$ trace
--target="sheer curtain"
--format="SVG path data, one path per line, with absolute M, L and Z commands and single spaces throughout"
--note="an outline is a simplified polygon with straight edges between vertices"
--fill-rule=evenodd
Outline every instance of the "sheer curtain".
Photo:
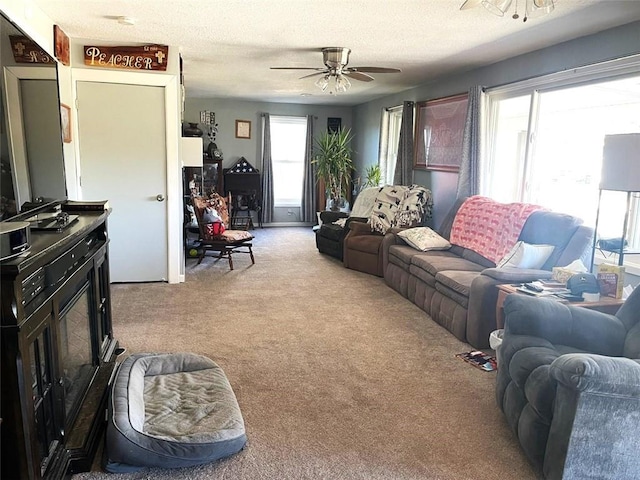
M 464 129 L 462 155 L 461 164 L 458 177 L 456 196 L 458 198 L 479 194 L 480 190 L 480 166 L 481 144 L 481 106 L 484 94 L 484 90 L 482 86 L 473 86 L 469 91 L 467 116 Z
M 305 149 L 303 186 L 301 207 L 302 213 L 302 221 L 307 223 L 311 222 L 315 222 L 315 214 L 317 195 L 317 191 L 315 183 L 314 166 L 312 162 L 313 156 L 313 140 L 314 136 L 313 127 L 313 116 L 308 114 L 307 119 L 306 144 Z
M 411 185 L 413 178 L 413 150 L 414 146 L 413 131 L 414 102 L 410 101 L 403 101 L 402 121 L 400 133 L 399 144 L 394 180 L 394 185 Z
M 262 169 L 263 167 L 262 179 L 262 221 L 265 223 L 271 223 L 273 219 L 274 196 L 271 151 L 270 116 L 268 113 L 264 113 L 262 122 L 263 126 Z
M 389 159 L 388 150 L 390 114 L 388 108 L 383 108 L 381 118 L 381 122 L 379 146 L 379 159 L 378 163 L 382 173 L 385 184 L 389 183 Z

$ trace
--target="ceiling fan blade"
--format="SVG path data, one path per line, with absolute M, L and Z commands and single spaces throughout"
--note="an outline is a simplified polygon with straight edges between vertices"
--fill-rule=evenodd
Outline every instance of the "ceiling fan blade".
M 311 77 L 322 75 L 324 75 L 328 73 L 329 72 L 325 70 L 325 71 L 318 72 L 303 76 L 298 79 L 305 79 Z
M 379 73 L 400 73 L 401 71 L 400 69 L 383 67 L 348 67 L 348 70 L 355 72 Z
M 325 70 L 325 68 L 313 67 L 270 67 L 270 69 L 281 70 L 310 70 L 321 71 Z
M 345 72 L 344 75 L 350 78 L 361 81 L 368 82 L 373 81 L 374 77 L 371 76 L 360 72 Z

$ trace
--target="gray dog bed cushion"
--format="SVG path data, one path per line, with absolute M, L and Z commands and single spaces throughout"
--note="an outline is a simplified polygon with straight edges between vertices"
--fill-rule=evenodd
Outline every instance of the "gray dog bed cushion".
M 233 454 L 242 449 L 246 442 L 245 427 L 238 403 L 227 378 L 221 368 L 207 357 L 188 353 L 170 354 L 139 354 L 128 357 L 121 365 L 114 381 L 109 408 L 109 421 L 107 425 L 105 470 L 114 473 L 129 472 L 148 467 L 176 468 L 208 463 Z

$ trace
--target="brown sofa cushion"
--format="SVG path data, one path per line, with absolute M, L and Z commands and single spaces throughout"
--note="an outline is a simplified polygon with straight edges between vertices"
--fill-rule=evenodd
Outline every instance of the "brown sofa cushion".
M 348 249 L 377 255 L 380 249 L 381 244 L 384 237 L 380 235 L 370 234 L 372 235 L 365 235 L 349 237 L 347 238 Z
M 480 272 L 464 271 L 440 271 L 435 277 L 436 281 L 446 286 L 456 292 L 466 297 L 470 296 L 471 284 L 476 277 L 480 275 Z

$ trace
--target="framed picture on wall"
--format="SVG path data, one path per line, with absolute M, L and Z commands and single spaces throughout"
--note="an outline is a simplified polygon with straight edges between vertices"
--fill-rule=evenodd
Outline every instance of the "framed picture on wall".
M 462 153 L 463 136 L 466 118 L 468 101 L 468 93 L 416 103 L 417 113 L 414 152 L 414 168 L 419 169 L 447 171 L 455 172 L 459 171 Z
M 328 117 L 327 122 L 327 128 L 329 133 L 336 133 L 342 128 L 342 124 L 341 119 L 340 117 Z
M 240 138 L 249 139 L 251 138 L 251 121 L 245 120 L 236 120 L 236 132 L 235 134 L 236 138 Z

